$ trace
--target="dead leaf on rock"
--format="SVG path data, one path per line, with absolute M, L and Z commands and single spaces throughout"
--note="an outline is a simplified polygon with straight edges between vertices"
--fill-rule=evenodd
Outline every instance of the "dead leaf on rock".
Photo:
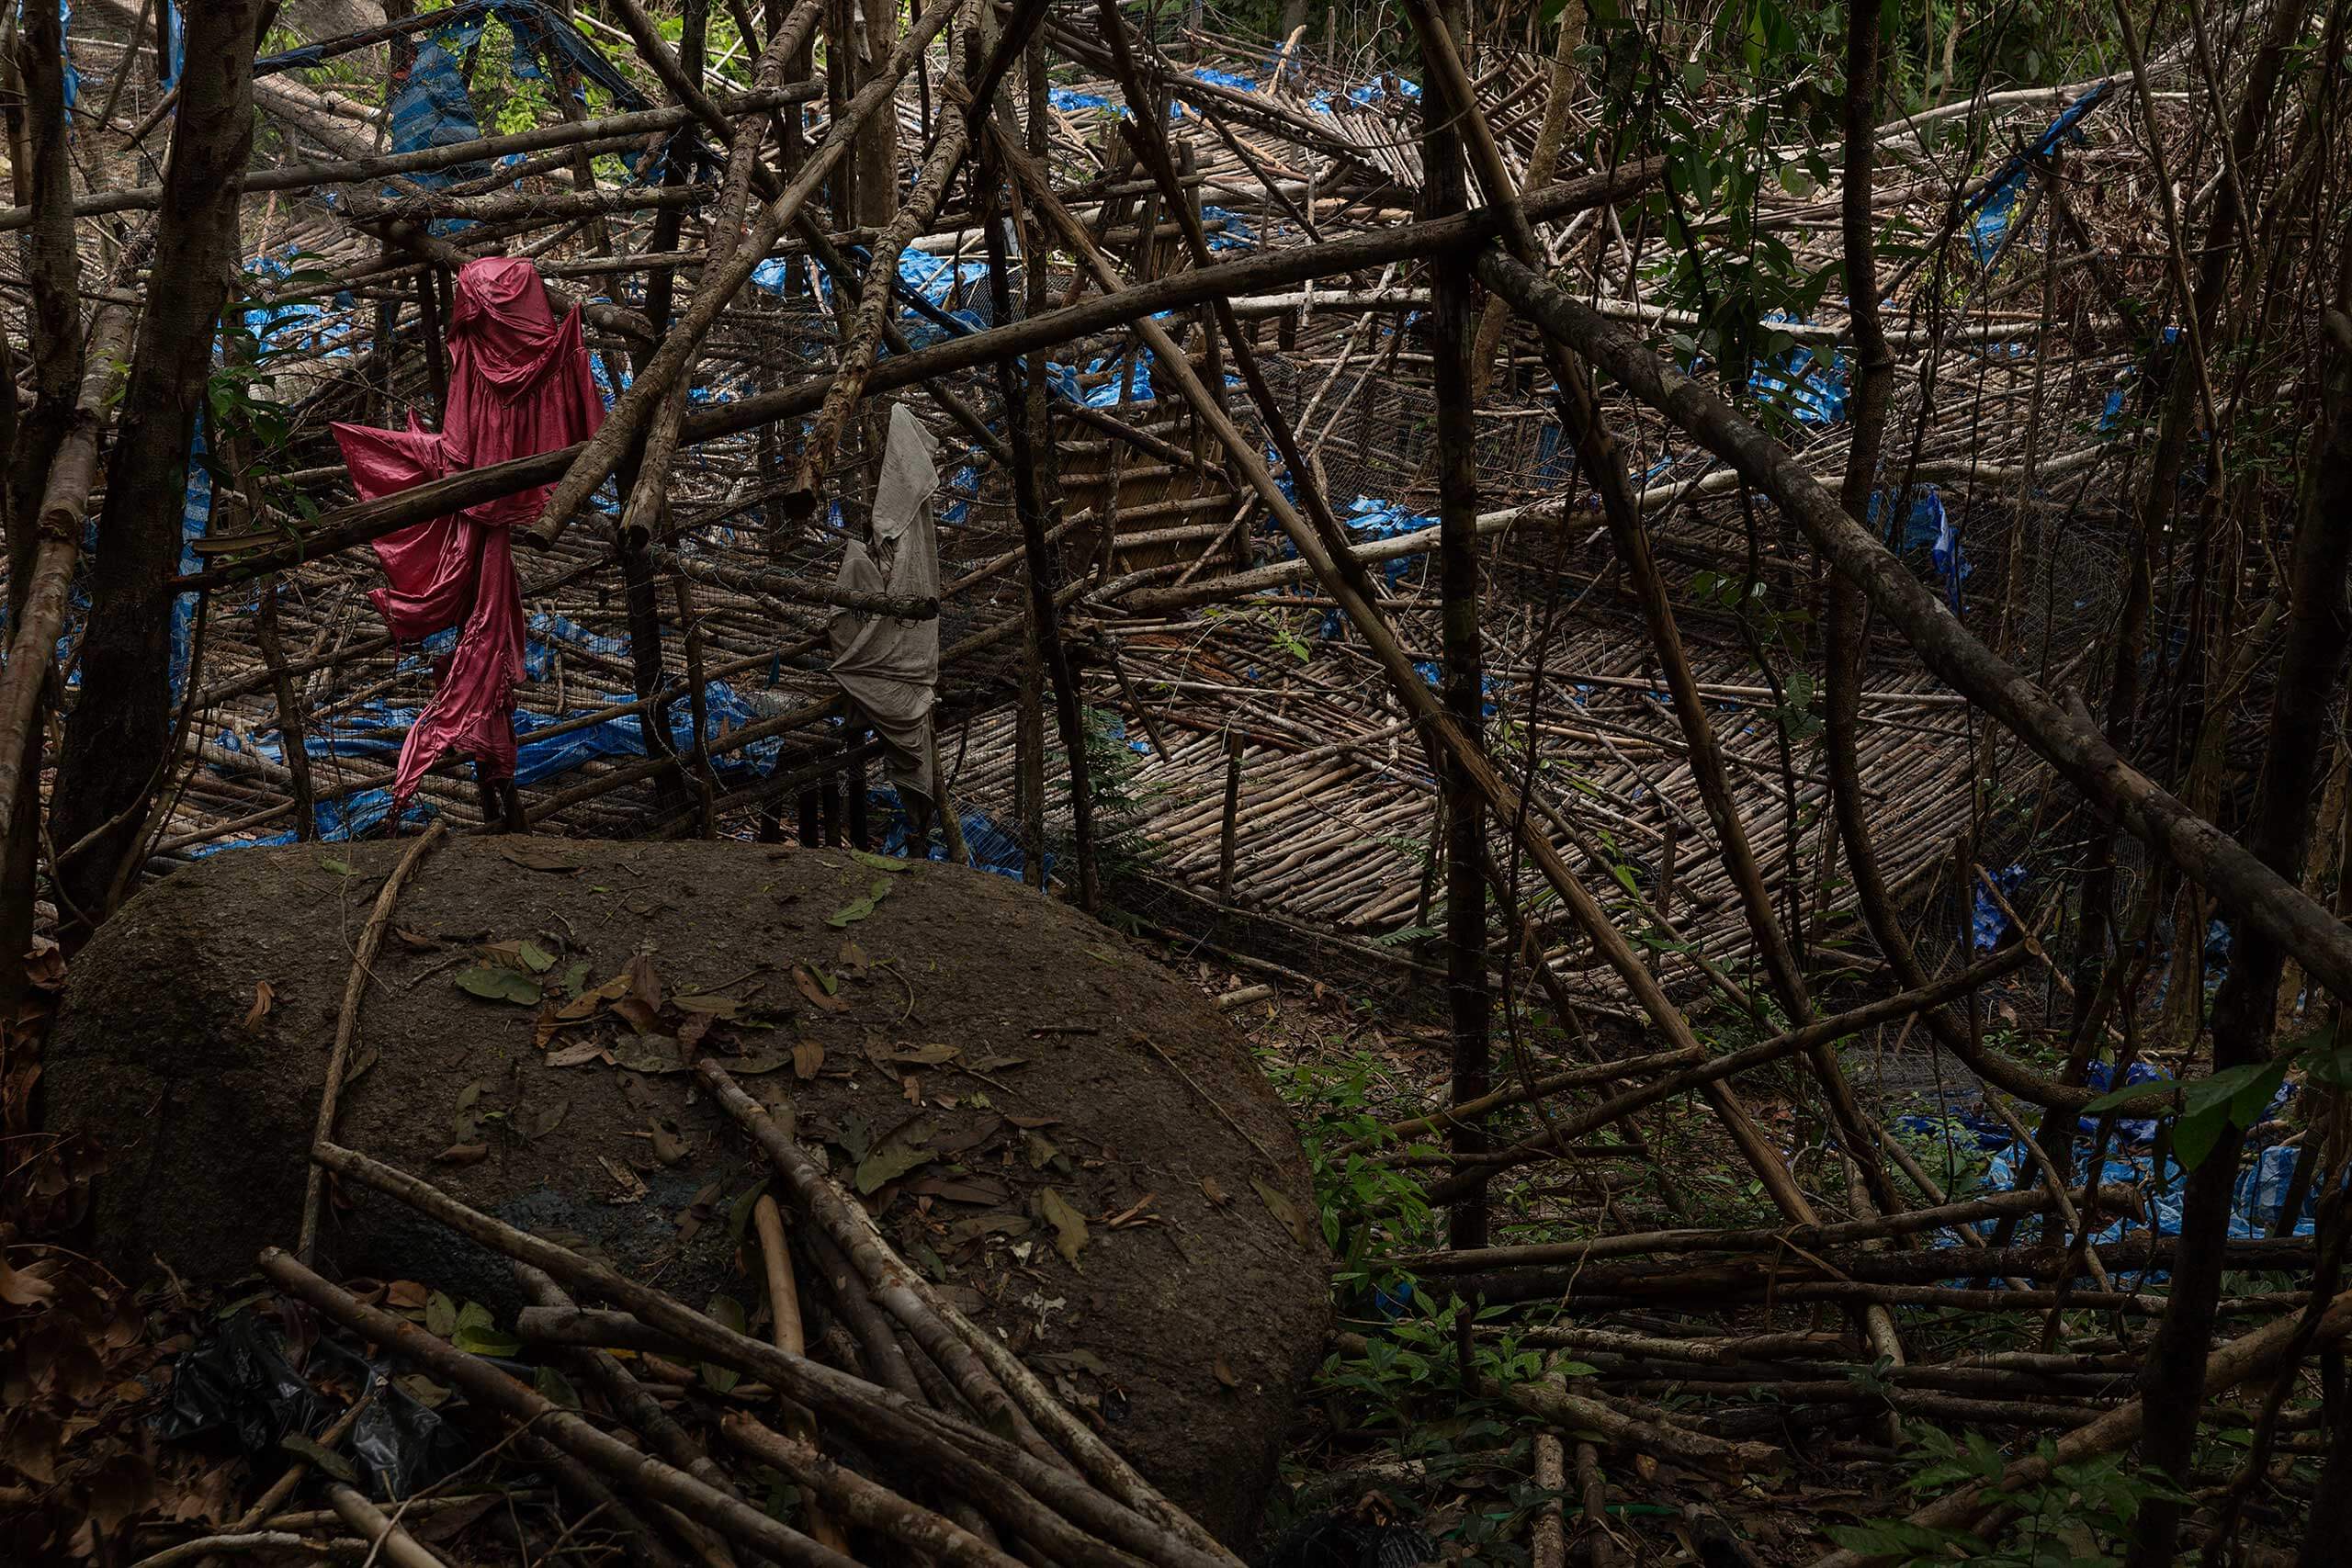
M 286 1452 L 298 1456 L 323 1473 L 347 1485 L 357 1484 L 358 1474 L 347 1460 L 311 1438 L 298 1433 L 289 1433 L 279 1438 L 279 1446 Z
M 424 1286 L 414 1280 L 396 1280 L 388 1283 L 386 1300 L 387 1305 L 396 1310 L 421 1310 L 426 1305 L 428 1293 Z
M 1023 1215 L 1007 1211 L 986 1213 L 957 1221 L 948 1227 L 948 1241 L 951 1246 L 960 1246 L 989 1235 L 1000 1235 L 1011 1237 L 1024 1235 L 1033 1228 L 1031 1221 Z
M 1216 1381 L 1222 1385 L 1229 1389 L 1239 1388 L 1239 1380 L 1229 1365 L 1225 1356 L 1220 1352 L 1214 1358 L 1213 1370 Z
M 891 1181 L 935 1158 L 933 1153 L 919 1146 L 923 1134 L 918 1130 L 915 1134 L 896 1136 L 873 1150 L 858 1161 L 854 1175 L 855 1187 L 861 1196 L 870 1195 Z
M 1084 1219 L 1052 1187 L 1038 1190 L 1036 1200 L 1040 1216 L 1055 1227 L 1056 1235 L 1055 1248 L 1074 1269 L 1079 1267 L 1079 1256 L 1091 1238 Z
M 805 998 L 821 1010 L 833 1012 L 846 1011 L 850 1004 L 807 965 L 795 965 L 792 974 L 795 986 Z
M 254 1000 L 243 1021 L 243 1029 L 249 1032 L 256 1031 L 271 1010 L 274 1002 L 275 991 L 271 982 L 266 979 L 256 981 Z
M 478 1163 L 486 1157 L 488 1151 L 488 1143 L 476 1142 L 451 1145 L 435 1156 L 433 1163 L 458 1166 L 469 1166 Z
M 592 989 L 583 992 L 557 1010 L 556 1016 L 560 1021 L 571 1021 L 588 1018 L 607 1005 L 628 994 L 631 982 L 628 973 L 624 971 Z
M 674 1030 L 662 1019 L 658 1007 L 649 1005 L 633 994 L 617 999 L 611 1004 L 613 1012 L 637 1032 L 644 1034 L 671 1034 Z
M 582 1042 L 548 1053 L 542 1063 L 548 1067 L 569 1067 L 610 1058 L 605 1044 L 596 1042 Z
M 805 1081 L 814 1079 L 824 1061 L 825 1048 L 821 1042 L 811 1039 L 803 1039 L 796 1042 L 792 1051 L 792 1060 L 796 1077 Z
M 629 981 L 630 994 L 650 1011 L 658 1013 L 663 1005 L 664 992 L 650 953 L 641 950 L 629 960 L 625 971 Z
M 932 1146 L 943 1157 L 951 1157 L 978 1147 L 1001 1132 L 1006 1123 L 1001 1116 L 984 1114 L 967 1126 L 944 1133 L 934 1140 Z
M 607 1201 L 616 1204 L 634 1203 L 645 1197 L 648 1190 L 645 1183 L 627 1166 L 607 1156 L 599 1155 L 599 1160 L 615 1180 L 616 1190 Z
M 523 869 L 557 874 L 572 874 L 584 868 L 567 857 L 566 852 L 551 846 L 544 847 L 527 842 L 503 845 L 500 852 L 503 858 Z
M 907 1190 L 915 1194 L 935 1197 L 947 1201 L 977 1205 L 1000 1205 L 1012 1201 L 1012 1190 L 1003 1182 L 983 1176 L 955 1177 L 934 1176 L 910 1184 Z
M 346 1088 L 370 1070 L 380 1059 L 380 1052 L 379 1048 L 371 1044 L 361 1047 L 346 1068 L 343 1081 Z
M 1252 1184 L 1268 1209 L 1290 1232 L 1303 1247 L 1313 1244 L 1316 1233 L 1312 1223 L 1306 1214 L 1291 1200 L 1261 1179 L 1252 1179 Z
M 521 1134 L 526 1142 L 534 1141 L 548 1134 L 560 1126 L 567 1114 L 570 1103 L 569 1100 L 560 1100 L 548 1106 L 538 1107 L 522 1118 Z
M 636 1072 L 655 1075 L 677 1074 L 686 1071 L 689 1065 L 679 1056 L 674 1042 L 661 1035 L 640 1033 L 619 1035 L 609 1048 L 614 1060 L 626 1068 Z
M 49 1280 L 10 1268 L 4 1256 L 0 1256 L 0 1302 L 21 1306 L 36 1305 L 50 1299 L 55 1293 L 55 1286 Z

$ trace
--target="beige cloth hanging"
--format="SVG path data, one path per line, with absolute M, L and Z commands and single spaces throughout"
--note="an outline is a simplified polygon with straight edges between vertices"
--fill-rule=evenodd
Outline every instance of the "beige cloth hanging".
M 830 621 L 833 678 L 884 743 L 889 775 L 897 787 L 935 798 L 931 769 L 933 709 L 940 660 L 938 618 L 909 620 L 839 609 Z M 936 599 L 941 586 L 933 502 L 940 483 L 935 438 L 903 404 L 893 407 L 874 509 L 872 532 L 879 559 L 858 541 L 849 543 L 835 586 L 855 592 Z

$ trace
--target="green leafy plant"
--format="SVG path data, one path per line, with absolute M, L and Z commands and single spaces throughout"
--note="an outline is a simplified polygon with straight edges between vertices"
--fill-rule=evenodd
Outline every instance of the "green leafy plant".
M 1908 1567 L 1963 1561 L 1991 1568 L 2113 1568 L 2121 1562 L 2116 1549 L 2146 1501 L 2162 1498 L 2190 1501 L 2155 1473 L 2120 1455 L 2104 1455 L 2073 1463 L 2055 1464 L 2055 1445 L 2045 1438 L 2035 1451 L 2049 1467 L 2046 1479 L 2008 1490 L 2000 1485 L 2010 1459 L 1996 1444 L 1973 1430 L 1956 1438 L 1937 1427 L 1912 1426 L 1913 1457 L 1924 1462 L 1905 1483 L 1914 1494 L 1935 1497 L 1965 1486 L 1980 1486 L 1985 1506 L 2005 1505 L 2013 1520 L 1996 1534 L 1927 1527 L 1898 1517 L 1831 1528 L 1827 1533 L 1841 1548 Z

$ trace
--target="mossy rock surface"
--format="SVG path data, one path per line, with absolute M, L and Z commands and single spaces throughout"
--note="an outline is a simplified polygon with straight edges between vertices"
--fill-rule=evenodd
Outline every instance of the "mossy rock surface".
M 741 844 L 465 838 L 435 847 L 402 892 L 365 1000 L 336 1139 L 517 1224 L 594 1253 L 698 1306 L 723 1293 L 757 1310 L 762 1292 L 737 1230 L 765 1167 L 684 1068 L 700 1053 L 728 1062 L 874 1203 L 895 1243 L 1021 1352 L 1170 1495 L 1229 1540 L 1253 1529 L 1292 1409 L 1320 1356 L 1329 1314 L 1306 1168 L 1283 1109 L 1250 1056 L 1207 1001 L 1117 934 L 1015 883 L 967 870 Z M 130 902 L 74 962 L 45 1068 L 49 1124 L 94 1134 L 110 1151 L 97 1201 L 97 1245 L 118 1270 L 226 1283 L 298 1231 L 308 1148 L 353 951 L 382 882 L 405 843 L 238 850 L 178 873 Z M 415 1280 L 508 1313 L 516 1300 L 502 1261 L 381 1197 L 348 1187 L 334 1193 L 320 1251 L 329 1274 Z M 803 1261 L 803 1300 L 826 1296 Z

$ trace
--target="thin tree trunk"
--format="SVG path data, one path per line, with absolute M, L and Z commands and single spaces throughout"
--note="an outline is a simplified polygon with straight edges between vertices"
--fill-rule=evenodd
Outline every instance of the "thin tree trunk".
M 2346 570 L 2352 563 L 2352 321 L 2338 310 L 2327 311 L 2321 410 L 2305 460 L 2306 476 L 2292 558 L 2292 602 L 2273 701 L 2270 730 L 2250 827 L 2248 847 L 2267 866 L 2289 877 L 2301 871 L 2331 713 L 2352 630 L 2352 605 L 2346 603 Z M 2187 1180 L 2168 1307 L 2142 1372 L 2142 1397 L 2149 1412 L 2140 1458 L 2186 1486 L 2198 1428 L 2243 1130 L 2232 1123 Z M 2216 995 L 2211 1023 L 2214 1073 L 2267 1061 L 2285 953 L 2278 941 L 2247 922 L 2236 923 L 2231 967 Z M 2153 1496 L 2143 1504 L 2127 1562 L 2133 1568 L 2158 1568 L 2174 1561 L 2182 1506 Z
M 8 427 L 0 442 L 0 526 L 6 529 L 8 570 L 7 628 L 22 625 L 36 575 L 41 499 L 51 461 L 72 423 L 84 373 L 78 266 L 72 212 L 73 193 L 62 88 L 62 28 L 54 6 L 37 5 L 23 12 L 16 73 L 23 96 L 11 115 L 25 118 L 19 141 L 32 152 L 26 180 L 36 216 L 30 237 L 28 279 L 33 296 L 28 322 L 35 399 L 30 412 L 17 421 L 13 350 L 0 350 L 0 396 Z M 40 790 L 48 704 L 45 692 L 35 692 L 17 766 L 22 783 L 5 822 L 5 850 L 0 852 L 0 1025 L 13 1021 L 28 991 L 27 958 L 32 942 L 39 860 Z M 44 672 L 50 657 L 45 647 L 37 651 Z
M 187 16 L 180 103 L 164 185 L 153 276 L 169 282 L 148 298 L 107 470 L 107 498 L 90 582 L 91 609 L 83 649 L 81 694 L 65 734 L 52 815 L 54 839 L 66 844 L 104 828 L 91 851 L 61 879 L 86 921 L 101 919 L 123 856 L 136 852 L 144 816 L 136 807 L 164 774 L 171 725 L 170 656 L 171 580 L 178 559 L 190 443 L 209 376 L 215 336 L 235 258 L 240 190 L 253 139 L 252 68 L 264 0 L 220 0 Z
M 1482 642 L 1476 523 L 1478 498 L 1471 367 L 1468 356 L 1471 280 L 1465 256 L 1456 251 L 1436 261 L 1430 333 L 1440 469 L 1442 694 L 1445 706 L 1463 734 L 1483 744 Z M 1448 757 L 1440 770 L 1446 840 L 1446 963 L 1453 1037 L 1452 1096 L 1455 1104 L 1477 1100 L 1491 1089 L 1491 1004 L 1485 954 L 1487 901 L 1485 879 L 1484 817 L 1478 795 L 1462 766 Z M 1423 100 L 1424 217 L 1442 218 L 1468 209 L 1467 178 L 1460 132 L 1442 95 L 1430 92 Z M 1448 1239 L 1455 1248 L 1487 1246 L 1489 1213 L 1484 1186 L 1467 1193 L 1452 1206 Z M 1451 1127 L 1449 1144 L 1457 1152 L 1483 1153 L 1488 1143 L 1476 1121 Z M 1459 0 L 1451 0 L 1442 14 L 1447 26 L 1458 30 L 1463 20 Z
M 856 147 L 855 210 L 859 225 L 878 228 L 890 223 L 899 209 L 898 174 L 899 121 L 894 104 L 889 111 L 874 118 L 861 130 Z M 857 62 L 860 87 L 882 71 L 897 43 L 899 0 L 861 0 L 858 31 L 864 47 Z
M 998 360 L 998 383 L 1012 445 L 1015 501 L 1026 554 L 1030 624 L 1045 675 L 1050 686 L 1068 765 L 1080 907 L 1090 913 L 1097 908 L 1099 888 L 1085 726 L 1074 674 L 1059 633 L 1055 599 L 1059 576 L 1046 541 L 1045 501 L 1039 491 L 1035 456 L 1038 444 L 1032 419 L 1033 409 L 1017 361 L 1010 356 Z M 979 208 L 987 239 L 992 312 L 1000 322 L 1012 319 L 1001 167 L 993 142 L 983 137 L 976 172 L 980 190 Z M 1021 250 L 1027 265 L 1036 253 L 1025 243 Z M 1038 798 L 1029 802 L 1033 814 L 1041 809 Z
M 2172 518 L 2196 421 L 2203 368 L 2188 361 L 2211 339 L 2227 288 L 2242 214 L 2234 181 L 2224 180 L 2215 197 L 2188 308 L 2188 324 L 2173 371 L 2144 488 L 2138 500 L 2125 594 L 2118 617 L 2103 729 L 2119 753 L 2130 756 L 2140 691 L 2140 670 L 2153 602 L 2156 550 Z M 2074 966 L 2076 1001 L 2074 1032 L 2083 1032 L 2098 970 L 2107 963 L 2112 941 L 2117 823 L 2111 815 L 2101 814 L 2088 848 Z M 2231 139 L 2230 154 L 2237 167 L 2250 163 L 2268 127 L 2271 103 L 2290 44 L 2303 22 L 2303 11 L 2286 4 L 2275 6 L 2250 70 Z

